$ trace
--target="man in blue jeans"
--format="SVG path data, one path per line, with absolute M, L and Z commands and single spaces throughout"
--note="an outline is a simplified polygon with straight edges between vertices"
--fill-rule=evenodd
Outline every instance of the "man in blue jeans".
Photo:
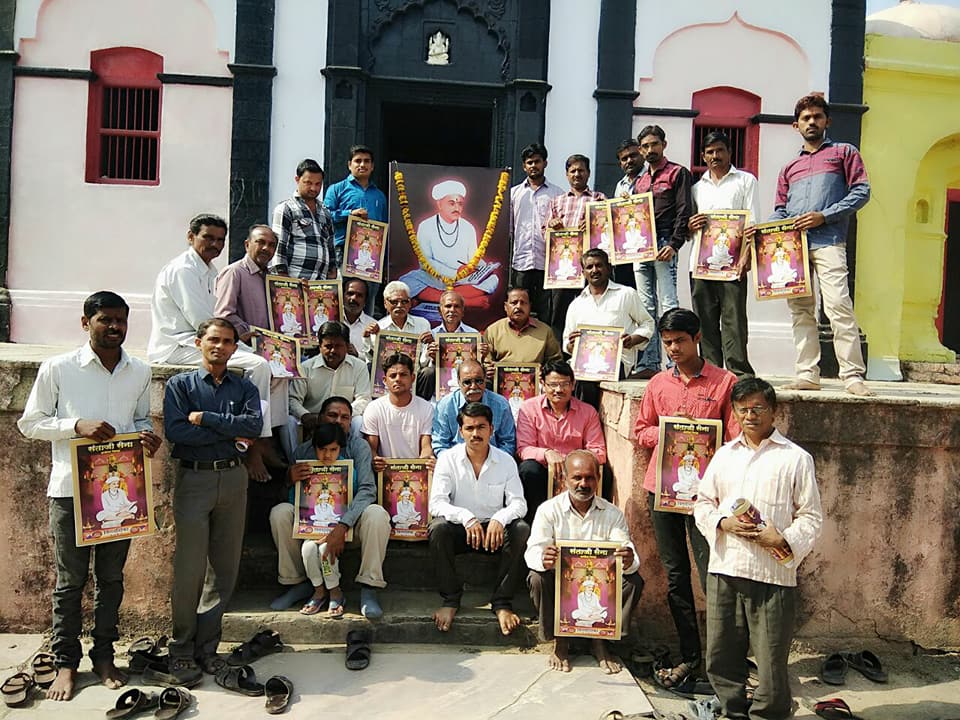
M 655 261 L 634 264 L 636 285 L 644 307 L 656 323 L 666 311 L 678 307 L 677 288 L 677 254 L 688 238 L 688 223 L 692 210 L 692 176 L 688 169 L 666 159 L 664 154 L 667 144 L 664 131 L 659 125 L 650 125 L 643 128 L 638 135 L 640 150 L 647 162 L 644 171 L 638 175 L 632 190 L 634 194 L 652 192 L 656 227 L 658 253 Z M 655 333 L 637 363 L 633 378 L 649 379 L 660 370 L 661 356 L 659 337 Z

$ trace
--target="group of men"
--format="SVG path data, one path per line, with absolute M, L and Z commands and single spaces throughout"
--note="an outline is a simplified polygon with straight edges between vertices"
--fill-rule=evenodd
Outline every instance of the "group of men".
M 383 615 L 376 590 L 385 586 L 382 568 L 390 516 L 376 504 L 374 475 L 388 458 L 423 458 L 432 468 L 429 543 L 442 606 L 433 614 L 438 630 L 449 631 L 462 597 L 453 559 L 463 551 L 502 554 L 490 605 L 508 635 L 520 624 L 511 602 L 528 568 L 526 581 L 541 618 L 541 637 L 552 638 L 552 574 L 560 538 L 618 542 L 624 569 L 623 618 L 630 619 L 643 582 L 623 513 L 598 495 L 607 452 L 596 408 L 599 389 L 578 379 L 563 358 L 575 341 L 579 324 L 605 324 L 624 328 L 621 376 L 649 379 L 636 427 L 637 444 L 655 448 L 660 416 L 723 419 L 727 445 L 713 458 L 692 517 L 653 510 L 651 523 L 668 580 L 668 602 L 677 629 L 682 656 L 679 664 L 661 669 L 657 679 L 667 687 L 684 687 L 697 670 L 703 656 L 694 608 L 687 538 L 707 594 L 707 673 L 729 717 L 748 717 L 762 702 L 778 718 L 790 685 L 785 681 L 797 564 L 811 550 L 822 520 L 810 457 L 772 427 L 776 400 L 769 384 L 756 380 L 746 356 L 745 283 L 692 282 L 696 313 L 676 307 L 676 252 L 704 221 L 703 211 L 746 208 L 757 222 L 756 178 L 730 165 L 730 143 L 722 134 L 711 134 L 703 148 L 708 171 L 695 185 L 686 169 L 665 159 L 666 138 L 660 127 L 646 127 L 616 152 L 625 172 L 615 194 L 652 191 L 659 235 L 657 259 L 614 281 L 614 268 L 604 250 L 589 250 L 581 258 L 586 286 L 582 292 L 545 291 L 542 285 L 545 228 L 584 225 L 584 203 L 604 197 L 589 189 L 589 159 L 578 154 L 568 158 L 566 193 L 545 181 L 547 149 L 533 144 L 522 152 L 527 179 L 511 191 L 514 284 L 504 302 L 505 317 L 486 327 L 479 359 L 461 364 L 456 391 L 431 404 L 430 379 L 418 377 L 416 359 L 401 354 L 383 360 L 385 396 L 372 400 L 369 380 L 373 336 L 384 329 L 411 331 L 423 339 L 420 375 L 435 363 L 436 333 L 473 330 L 463 322 L 467 305 L 460 291 L 442 290 L 437 297 L 442 322 L 436 328 L 410 314 L 411 292 L 398 280 L 382 288 L 386 317 L 371 317 L 374 289 L 358 279 L 344 282 L 343 322 L 321 326 L 319 355 L 305 363 L 305 379 L 272 380 L 267 363 L 243 344 L 268 321 L 263 276 L 269 270 L 302 279 L 335 278 L 349 214 L 385 221 L 386 199 L 371 181 L 373 155 L 368 147 L 351 148 L 350 177 L 330 188 L 320 203 L 323 173 L 315 162 L 306 159 L 297 169 L 297 193 L 274 211 L 274 226 L 254 225 L 245 243 L 246 256 L 217 273 L 212 261 L 223 251 L 227 223 L 215 215 L 197 215 L 189 224 L 188 248 L 158 274 L 153 300 L 149 358 L 153 363 L 200 365 L 169 380 L 164 399 L 165 438 L 178 465 L 173 501 L 176 525 L 169 676 L 183 686 L 222 667 L 216 653 L 223 613 L 236 585 L 248 479 L 266 481 L 293 459 L 352 457 L 354 501 L 325 542 L 297 548 L 286 531 L 293 517 L 279 505 L 270 513 L 285 592 L 273 602 L 283 608 L 305 599 L 303 613 L 342 616 L 345 601 L 336 565 L 347 529 L 356 528 L 361 550 L 361 610 L 370 619 Z M 92 657 L 105 685 L 123 684 L 112 658 L 128 540 L 88 548 L 74 547 L 68 438 L 79 436 L 102 441 L 118 433 L 140 431 L 146 454 L 155 453 L 161 441 L 149 430 L 149 367 L 123 352 L 127 303 L 110 291 L 86 300 L 82 323 L 90 339 L 80 350 L 44 362 L 19 426 L 27 437 L 52 440 L 54 461 L 48 492 L 56 559 L 53 650 L 60 671 L 48 695 L 70 699 L 80 658 L 80 600 L 91 553 L 99 591 Z M 807 230 L 842 373 L 850 393 L 866 394 L 842 248 L 849 216 L 867 201 L 869 188 L 857 150 L 826 138 L 830 107 L 817 95 L 797 103 L 795 125 L 805 146 L 778 181 L 775 217 L 796 217 L 796 227 Z M 540 362 L 543 394 L 523 402 L 515 418 L 507 401 L 485 387 L 496 362 Z M 789 300 L 798 348 L 797 388 L 820 388 L 813 299 Z M 759 658 L 764 691 L 749 709 L 743 650 L 749 634 Z M 734 495 L 755 491 L 751 499 L 767 522 L 763 526 L 732 515 Z M 621 669 L 618 660 L 598 641 L 593 652 L 608 673 Z M 567 643 L 556 638 L 550 667 L 568 670 Z M 795 564 L 780 565 L 767 553 L 770 548 L 791 551 Z M 566 491 L 548 499 L 548 477 L 564 478 Z M 305 444 L 298 446 L 290 427 L 302 427 Z M 301 479 L 295 469 L 285 469 L 287 483 Z M 653 458 L 643 487 L 651 491 Z M 670 362 L 661 370 L 661 345 Z

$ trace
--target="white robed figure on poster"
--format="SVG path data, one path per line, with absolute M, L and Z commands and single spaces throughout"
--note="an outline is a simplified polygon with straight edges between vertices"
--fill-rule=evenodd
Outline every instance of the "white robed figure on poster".
M 698 485 L 700 479 L 699 466 L 695 453 L 691 450 L 687 450 L 681 459 L 677 471 L 677 481 L 673 485 L 673 489 L 677 498 L 682 499 L 693 499 L 696 494 Z
M 405 483 L 400 490 L 397 500 L 397 513 L 391 517 L 395 527 L 404 529 L 408 529 L 413 526 L 421 523 L 421 513 L 416 510 L 414 495 L 412 489 Z
M 373 257 L 372 252 L 372 245 L 370 239 L 365 237 L 361 241 L 359 245 L 357 257 L 355 265 L 356 269 L 369 272 L 376 267 L 376 262 Z
M 302 334 L 302 325 L 297 319 L 292 303 L 287 302 L 283 304 L 282 321 L 279 332 L 290 335 Z
M 97 513 L 96 518 L 103 528 L 112 528 L 121 526 L 124 520 L 136 518 L 137 504 L 130 501 L 125 491 L 121 486 L 120 478 L 114 472 L 106 478 L 101 495 L 101 503 L 102 509 Z
M 571 614 L 577 626 L 589 627 L 596 623 L 606 621 L 608 612 L 600 602 L 600 587 L 592 574 L 587 574 L 580 584 L 577 599 L 577 607 Z
M 625 241 L 623 247 L 623 251 L 627 253 L 636 253 L 646 248 L 648 244 L 648 240 L 644 234 L 638 221 L 632 215 L 627 219 L 625 231 Z
M 796 281 L 797 277 L 797 271 L 791 266 L 789 256 L 787 252 L 780 243 L 777 243 L 773 256 L 771 264 L 771 272 L 767 279 L 772 287 L 783 287 L 787 284 Z
M 325 485 L 318 494 L 316 500 L 313 513 L 310 518 L 314 526 L 332 526 L 339 522 L 340 516 L 335 513 L 333 498 L 328 488 Z
M 711 255 L 707 259 L 707 265 L 713 269 L 721 269 L 733 264 L 733 258 L 729 251 L 730 245 L 730 241 L 725 227 L 721 227 L 719 234 L 714 238 L 713 242 Z
M 273 377 L 291 377 L 294 375 L 286 367 L 282 353 L 278 350 L 274 350 L 271 354 L 268 363 Z

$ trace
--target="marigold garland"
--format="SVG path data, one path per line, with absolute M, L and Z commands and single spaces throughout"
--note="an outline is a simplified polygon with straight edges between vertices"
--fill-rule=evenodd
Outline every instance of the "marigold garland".
M 452 289 L 457 281 L 466 278 L 476 270 L 478 264 L 484 257 L 494 232 L 502 207 L 504 197 L 509 184 L 509 172 L 501 171 L 497 185 L 497 189 L 486 225 L 476 252 L 468 263 L 459 269 L 455 277 L 444 276 L 433 267 L 422 252 L 411 217 L 403 173 L 398 168 L 393 175 L 404 227 L 420 266 L 429 274 L 444 283 L 448 289 Z

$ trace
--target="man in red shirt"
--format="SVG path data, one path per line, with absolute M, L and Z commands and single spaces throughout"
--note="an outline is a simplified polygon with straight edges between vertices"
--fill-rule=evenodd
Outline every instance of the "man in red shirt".
M 691 582 L 687 537 L 697 566 L 701 587 L 705 587 L 709 547 L 691 515 L 653 510 L 660 417 L 678 416 L 693 419 L 721 419 L 724 423 L 724 438 L 729 441 L 738 435 L 740 428 L 733 414 L 730 392 L 737 379 L 733 373 L 706 362 L 699 356 L 700 321 L 696 314 L 686 309 L 675 308 L 666 312 L 658 324 L 663 347 L 674 366 L 658 373 L 647 384 L 635 428 L 638 443 L 653 450 L 644 481 L 657 547 L 668 581 L 667 599 L 679 637 L 682 661 L 675 667 L 658 669 L 655 675 L 657 682 L 667 688 L 685 690 L 692 684 L 692 676 L 700 664 L 702 653 Z

